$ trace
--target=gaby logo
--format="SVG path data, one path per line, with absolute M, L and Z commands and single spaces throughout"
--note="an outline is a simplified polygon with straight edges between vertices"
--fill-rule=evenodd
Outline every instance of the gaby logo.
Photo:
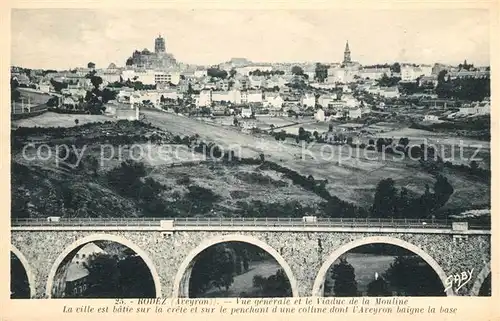
M 448 291 L 451 288 L 456 287 L 455 289 L 456 293 L 458 291 L 464 286 L 471 281 L 474 268 L 469 271 L 466 271 L 448 276 L 445 283 L 446 288 L 445 286 L 444 292 Z

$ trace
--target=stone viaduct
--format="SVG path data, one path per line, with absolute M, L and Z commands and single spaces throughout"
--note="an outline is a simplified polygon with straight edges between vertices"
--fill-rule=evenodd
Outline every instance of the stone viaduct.
M 448 228 L 340 227 L 290 226 L 175 226 L 172 221 L 163 221 L 155 226 L 51 226 L 11 226 L 11 250 L 21 261 L 27 273 L 32 298 L 50 298 L 57 270 L 61 264 L 65 264 L 84 245 L 95 240 L 106 240 L 118 242 L 130 248 L 140 255 L 149 268 L 154 280 L 157 297 L 187 297 L 190 273 L 196 256 L 205 249 L 215 244 L 230 241 L 246 242 L 258 246 L 272 255 L 285 271 L 291 284 L 293 296 L 322 296 L 327 270 L 338 257 L 351 249 L 365 244 L 378 243 L 393 244 L 407 249 L 417 254 L 431 266 L 445 285 L 448 276 L 473 269 L 472 280 L 457 292 L 454 288 L 447 291 L 446 295 L 478 295 L 481 285 L 490 273 L 490 231 L 469 229 L 459 225 Z

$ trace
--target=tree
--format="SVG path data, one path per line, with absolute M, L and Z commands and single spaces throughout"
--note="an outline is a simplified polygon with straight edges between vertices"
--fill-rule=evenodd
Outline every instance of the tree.
M 400 73 L 401 71 L 401 67 L 399 63 L 397 62 L 395 62 L 390 68 L 393 73 Z
M 237 72 L 233 67 L 230 71 L 229 76 L 230 74 L 230 78 L 234 78 L 234 77 L 237 73 Z
M 299 137 L 299 139 L 304 139 L 305 133 L 305 129 L 303 127 L 299 127 L 298 133 Z
M 54 88 L 55 91 L 57 92 L 61 92 L 61 90 L 67 88 L 69 84 L 60 82 L 53 80 L 55 79 L 51 79 L 50 82 Z
M 21 92 L 20 94 L 19 90 L 16 89 L 11 91 L 11 101 L 15 102 L 19 102 L 21 99 Z
M 324 82 L 324 81 L 328 76 L 328 66 L 320 63 L 316 63 L 315 74 L 315 78 L 320 82 Z
M 118 267 L 118 261 L 109 254 L 101 253 L 93 254 L 88 261 L 83 263 L 89 273 L 87 279 L 88 287 L 84 294 L 85 297 L 90 298 L 104 298 L 123 297 L 123 293 L 119 293 L 119 281 L 120 275 Z
M 233 274 L 236 270 L 235 263 L 235 252 L 228 247 L 227 244 L 217 244 L 207 249 L 200 253 L 193 267 L 191 274 L 189 290 L 189 297 L 197 297 L 202 294 L 211 287 L 217 287 L 219 290 L 223 288 L 227 291 L 229 287 L 234 281 Z
M 283 269 L 279 269 L 275 274 L 265 278 L 259 275 L 254 276 L 253 281 L 254 287 L 260 288 L 260 296 L 265 297 L 287 297 L 292 296 L 291 286 L 287 277 Z
M 92 172 L 94 176 L 97 176 L 97 172 L 99 168 L 99 162 L 97 158 L 93 155 L 89 155 L 86 162 L 88 166 L 88 167 Z
M 17 79 L 18 78 L 11 78 L 10 82 L 11 90 L 16 89 L 18 86 L 19 88 L 19 83 Z
M 227 78 L 228 74 L 227 71 L 219 69 L 220 68 L 208 68 L 207 71 L 207 75 L 210 77 L 223 79 Z
M 304 75 L 304 73 L 303 69 L 299 66 L 293 66 L 291 70 L 292 74 L 300 76 L 300 75 Z
M 477 161 L 473 160 L 474 161 L 471 161 L 469 165 L 472 171 L 473 170 L 477 170 L 479 167 L 479 165 Z
M 388 77 L 386 73 L 385 72 L 381 78 L 377 80 L 378 85 L 384 87 L 389 87 L 396 86 L 401 79 L 402 78 L 396 77 Z
M 148 267 L 140 256 L 134 255 L 130 255 L 118 262 L 118 268 L 120 272 L 120 284 L 119 291 L 123 297 L 132 298 L 154 298 L 156 294 L 153 277 Z
M 395 187 L 395 183 L 393 179 L 389 178 L 380 181 L 377 185 L 375 193 L 374 200 L 371 210 L 372 217 L 386 218 L 384 217 L 392 217 L 396 214 L 397 198 L 397 191 Z
M 59 101 L 58 97 L 52 97 L 47 101 L 46 105 L 49 107 L 58 107 L 59 105 Z
M 412 255 L 410 256 L 397 256 L 389 268 L 384 274 L 384 278 L 388 281 L 391 286 L 399 295 L 406 296 L 441 296 L 445 295 L 443 285 L 435 271 L 422 259 L 416 255 Z
M 383 278 L 379 277 L 374 280 L 368 284 L 367 295 L 370 296 L 375 296 L 379 297 L 386 296 L 390 296 L 392 295 L 391 291 L 390 291 L 387 283 Z
M 335 283 L 333 288 L 335 296 L 357 296 L 357 283 L 355 279 L 355 274 L 354 267 L 348 263 L 345 257 L 341 257 L 339 263 L 335 264 L 332 269 L 332 278 L 334 279 Z
M 91 62 L 90 61 L 87 65 L 87 68 L 91 69 L 95 69 L 95 65 L 96 67 L 95 63 Z
M 434 209 L 437 209 L 443 206 L 448 201 L 449 197 L 453 194 L 454 190 L 453 186 L 448 182 L 447 178 L 442 175 L 438 175 L 436 178 L 436 181 L 434 185 L 435 200 Z
M 386 143 L 385 139 L 381 138 L 377 139 L 376 143 L 377 151 L 382 152 L 384 149 L 386 145 Z

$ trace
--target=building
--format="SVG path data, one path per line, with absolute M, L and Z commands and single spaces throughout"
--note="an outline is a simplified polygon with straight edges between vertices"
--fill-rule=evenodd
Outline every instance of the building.
M 410 65 L 405 65 L 401 67 L 401 81 L 406 82 L 412 82 L 423 76 L 431 76 L 433 69 L 433 67 L 429 65 L 414 66 Z
M 349 119 L 353 119 L 360 118 L 362 115 L 362 109 L 358 107 L 356 108 L 350 108 L 348 111 L 348 115 Z
M 260 89 L 262 86 L 263 88 L 263 83 L 265 79 L 263 76 L 249 76 L 248 79 L 249 83 L 249 87 L 255 89 Z
M 166 51 L 165 40 L 159 34 L 158 38 L 155 39 L 155 53 L 159 54 L 167 52 Z
M 390 68 L 364 68 L 359 71 L 359 77 L 363 79 L 367 79 L 376 80 L 382 78 L 385 73 L 387 76 L 391 75 L 391 71 Z
M 211 100 L 214 102 L 225 102 L 235 104 L 241 104 L 241 92 L 238 90 L 229 90 L 224 91 L 212 91 L 211 94 Z
M 351 63 L 351 54 L 348 42 L 347 40 L 345 48 L 344 53 L 343 65 L 347 65 Z
M 244 118 L 248 118 L 252 117 L 252 109 L 250 107 L 246 107 L 241 109 L 241 117 Z
M 459 70 L 461 71 L 453 71 L 448 73 L 449 78 L 453 80 L 453 79 L 462 78 L 477 78 L 475 79 L 484 78 L 490 78 L 490 72 L 488 71 L 481 71 L 477 70 L 473 71 L 463 70 Z
M 490 114 L 491 106 L 489 101 L 487 100 L 486 100 L 482 102 L 477 102 L 473 104 L 464 106 L 459 109 L 459 114 L 472 115 L 483 115 Z
M 345 95 L 343 95 L 341 99 L 347 107 L 356 107 L 360 104 L 358 100 L 351 95 L 349 94 Z
M 399 90 L 397 86 L 393 87 L 383 87 L 379 88 L 378 94 L 385 98 L 399 98 L 400 95 Z
M 330 107 L 337 99 L 337 95 L 333 94 L 323 94 L 325 95 L 321 95 L 318 99 L 318 105 L 319 105 L 324 108 Z
M 424 121 L 436 121 L 440 118 L 436 115 L 428 114 L 424 116 Z
M 54 88 L 53 87 L 50 83 L 45 81 L 41 81 L 38 85 L 38 90 L 45 93 L 49 93 L 53 91 Z
M 89 272 L 85 266 L 89 259 L 94 255 L 102 253 L 102 254 L 107 253 L 101 248 L 93 243 L 87 243 L 77 252 L 67 267 L 65 276 L 64 281 L 65 281 L 64 288 L 64 297 L 79 297 L 83 295 L 88 286 L 87 277 L 89 274 Z
M 438 83 L 437 77 L 436 75 L 432 75 L 430 76 L 423 76 L 419 79 L 419 83 L 418 84 L 420 87 L 425 86 L 431 86 L 434 88 L 436 87 Z
M 161 35 L 155 39 L 155 52 L 151 52 L 146 48 L 141 51 L 135 50 L 132 55 L 132 56 L 127 59 L 126 64 L 127 66 L 131 66 L 139 68 L 150 69 L 162 69 L 177 66 L 177 63 L 173 55 L 166 51 L 165 39 Z
M 197 69 L 196 71 L 195 69 L 193 76 L 196 78 L 202 78 L 207 76 L 207 69 Z
M 263 104 L 265 108 L 266 107 L 273 109 L 280 109 L 283 105 L 284 101 L 280 94 L 279 93 L 271 92 L 266 92 L 265 95 L 265 99 Z
M 165 100 L 176 100 L 182 97 L 182 95 L 178 95 L 180 94 L 174 89 L 165 89 L 161 90 L 157 90 L 157 91 L 160 96 L 160 102 L 163 96 L 164 101 Z
M 212 100 L 212 94 L 211 90 L 202 90 L 201 92 L 200 90 L 199 98 L 197 106 L 200 107 L 206 107 L 211 106 Z
M 301 98 L 301 104 L 306 107 L 315 107 L 316 103 L 316 98 L 314 94 L 309 93 L 305 93 Z
M 156 85 L 166 85 L 170 84 L 174 85 L 178 85 L 180 81 L 180 72 L 175 70 L 170 70 L 172 71 L 164 71 L 155 72 L 154 75 L 154 81 Z
M 319 108 L 314 115 L 314 119 L 318 120 L 316 121 L 324 122 L 325 120 L 325 113 L 323 109 L 321 108 Z
M 121 78 L 125 81 L 129 80 L 132 81 L 137 81 L 142 83 L 145 85 L 157 85 L 164 86 L 169 84 L 176 85 L 180 84 L 180 72 L 174 69 L 166 70 L 160 71 L 162 70 L 140 69 L 127 69 L 122 71 Z
M 136 91 L 131 94 L 130 98 L 130 102 L 131 106 L 134 106 L 144 104 L 150 104 L 154 106 L 155 107 L 159 107 L 161 103 L 161 92 L 159 92 L 155 90 L 146 90 L 142 91 Z
M 262 91 L 258 90 L 249 90 L 241 93 L 241 102 L 244 103 L 262 103 L 263 101 L 263 96 Z

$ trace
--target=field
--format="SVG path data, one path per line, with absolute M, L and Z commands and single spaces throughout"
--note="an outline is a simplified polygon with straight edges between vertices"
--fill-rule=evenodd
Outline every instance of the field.
M 111 121 L 115 121 L 113 118 L 101 115 L 89 115 L 67 114 L 60 114 L 52 112 L 48 112 L 41 115 L 35 117 L 19 120 L 12 121 L 11 125 L 13 128 L 20 127 L 70 127 L 75 126 L 75 121 L 77 118 L 80 125 L 88 123 Z
M 292 139 L 288 139 L 283 143 L 279 143 L 273 138 L 267 135 L 253 135 L 243 133 L 234 128 L 224 127 L 208 124 L 184 117 L 153 111 L 143 111 L 147 121 L 153 125 L 181 136 L 199 134 L 202 140 L 209 142 L 215 142 L 225 148 L 233 150 L 245 157 L 258 157 L 260 153 L 264 153 L 265 158 L 296 171 L 306 176 L 311 175 L 316 179 L 328 179 L 327 188 L 331 194 L 350 202 L 366 207 L 372 205 L 375 188 L 380 180 L 387 178 L 395 180 L 397 187 L 405 187 L 415 194 L 423 194 L 426 184 L 433 185 L 434 177 L 425 171 L 413 161 L 386 155 L 384 159 L 379 153 L 362 150 L 338 146 L 315 144 L 304 146 L 295 143 Z M 446 174 L 455 189 L 446 206 L 451 208 L 466 207 L 476 204 L 486 205 L 490 203 L 490 185 L 460 173 L 449 170 Z
M 266 134 L 246 134 L 231 126 L 222 126 L 158 111 L 143 111 L 144 122 L 117 121 L 69 127 L 72 115 L 51 114 L 51 125 L 59 117 L 66 120 L 67 127 L 51 130 L 28 128 L 13 131 L 12 174 L 13 207 L 20 206 L 12 213 L 23 213 L 28 203 L 33 217 L 49 215 L 55 212 L 83 217 L 142 216 L 244 216 L 299 217 L 305 215 L 326 215 L 335 217 L 336 213 L 323 211 L 326 198 L 280 172 L 259 164 L 215 162 L 192 149 L 201 142 L 218 144 L 225 151 L 234 151 L 236 156 L 258 159 L 263 155 L 265 159 L 301 174 L 304 179 L 310 175 L 316 180 L 325 180 L 325 189 L 333 196 L 366 209 L 372 205 L 376 186 L 382 179 L 393 178 L 397 188 L 408 188 L 411 197 L 422 195 L 427 185 L 432 188 L 436 179 L 415 160 L 401 159 L 399 155 L 387 154 L 356 148 L 315 143 L 297 143 L 291 137 L 281 142 Z M 487 181 L 453 168 L 443 168 L 443 172 L 455 190 L 443 208 L 452 210 L 475 207 L 490 207 L 490 187 Z M 56 162 L 57 146 L 65 144 L 71 146 L 76 143 L 86 148 L 78 151 L 83 157 L 83 167 L 76 170 L 62 166 Z M 121 184 L 125 177 L 136 177 L 121 162 L 132 159 L 146 166 L 138 171 L 135 181 Z M 26 142 L 41 144 L 50 143 L 52 147 L 39 150 L 29 148 L 22 152 L 22 148 Z M 188 146 L 178 140 L 197 136 L 196 143 Z M 92 121 L 109 119 L 105 117 L 89 116 Z M 97 167 L 91 162 L 98 159 Z
M 316 131 L 320 133 L 328 131 L 330 125 L 326 122 L 317 122 L 314 120 L 310 120 L 310 121 L 300 124 L 284 128 L 283 130 L 284 130 L 288 133 L 298 135 L 299 130 L 300 126 L 304 128 L 304 130 L 312 132 Z
M 55 130 L 29 129 L 14 131 L 15 139 L 43 144 L 50 142 L 52 146 L 39 149 L 32 147 L 22 150 L 24 143 L 13 149 L 11 157 L 13 165 L 12 177 L 13 213 L 24 213 L 23 207 L 28 206 L 32 217 L 42 217 L 57 214 L 88 217 L 98 217 L 175 216 L 238 216 L 249 212 L 256 213 L 246 215 L 283 216 L 283 210 L 291 217 L 297 204 L 314 212 L 324 200 L 312 192 L 302 188 L 278 172 L 261 168 L 257 165 L 229 164 L 209 161 L 186 146 L 173 143 L 173 134 L 163 133 L 140 122 L 119 121 L 89 126 L 80 126 Z M 122 181 L 122 177 L 118 176 L 117 184 L 113 184 L 108 176 L 126 160 L 134 160 L 145 165 L 145 172 L 136 182 L 137 186 L 127 192 L 122 190 L 131 187 Z M 83 147 L 76 151 L 85 167 L 77 170 L 64 165 L 57 157 L 65 145 L 74 150 L 75 137 L 84 137 Z M 145 209 L 154 199 L 161 199 L 166 207 Z M 100 162 L 94 173 L 89 160 L 92 156 Z M 144 143 L 154 135 L 160 135 L 162 142 Z M 153 185 L 146 184 L 150 178 L 154 179 Z M 148 191 L 142 194 L 141 188 Z

